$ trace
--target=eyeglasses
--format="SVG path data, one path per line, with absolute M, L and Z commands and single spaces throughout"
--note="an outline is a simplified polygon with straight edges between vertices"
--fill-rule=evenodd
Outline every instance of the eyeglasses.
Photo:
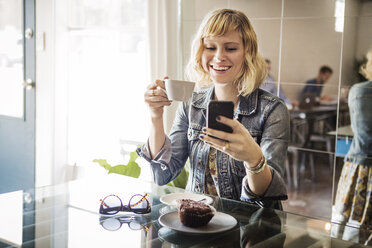
M 132 212 L 138 214 L 143 214 L 151 212 L 151 206 L 148 200 L 149 195 L 147 192 L 145 195 L 137 194 L 132 196 L 129 201 L 128 205 L 123 205 L 122 200 L 117 196 L 112 194 L 107 196 L 102 200 L 101 198 L 100 203 L 101 201 L 99 212 L 101 214 L 112 215 L 116 214 L 121 211 L 130 212 Z
M 135 230 L 139 230 L 144 229 L 146 232 L 150 229 L 145 225 L 149 222 L 144 218 L 136 216 L 130 216 L 128 217 L 116 217 L 118 218 L 112 217 L 100 217 L 100 223 L 103 228 L 110 231 L 115 231 L 119 230 L 122 226 L 123 223 L 127 223 L 130 229 Z

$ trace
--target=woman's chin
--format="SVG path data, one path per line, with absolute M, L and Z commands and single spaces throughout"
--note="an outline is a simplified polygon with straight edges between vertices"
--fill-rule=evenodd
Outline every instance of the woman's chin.
M 221 86 L 225 86 L 230 85 L 230 82 L 226 81 L 219 80 L 215 80 L 212 82 L 216 85 Z

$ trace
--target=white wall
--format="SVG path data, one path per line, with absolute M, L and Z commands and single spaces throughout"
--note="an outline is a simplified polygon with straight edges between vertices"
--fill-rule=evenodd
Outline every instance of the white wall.
M 357 39 L 356 54 L 357 58 L 360 58 L 364 56 L 368 50 L 372 48 L 372 2 L 370 1 L 363 1 L 360 7 L 360 11 L 358 21 Z
M 344 36 L 343 44 L 342 65 L 341 83 L 344 85 L 351 84 L 355 79 L 355 74 L 353 71 L 354 61 L 356 54 L 357 38 L 357 34 L 358 30 L 359 20 L 358 16 L 360 11 L 360 7 L 359 1 L 346 1 L 345 15 Z

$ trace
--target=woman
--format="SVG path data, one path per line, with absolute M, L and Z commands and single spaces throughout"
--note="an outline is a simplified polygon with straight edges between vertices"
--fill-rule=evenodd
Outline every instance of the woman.
M 332 215 L 333 220 L 340 223 L 349 226 L 342 230 L 338 228 L 333 229 L 333 235 L 348 240 L 364 243 L 367 245 L 372 245 L 372 236 L 371 232 L 372 226 L 372 113 L 370 106 L 372 99 L 372 48 L 367 55 L 367 62 L 361 69 L 362 74 L 370 81 L 356 84 L 350 89 L 348 100 L 350 113 L 351 125 L 354 135 L 350 148 L 346 156 L 339 181 Z
M 189 157 L 190 169 L 187 190 L 256 203 L 262 206 L 281 208 L 280 200 L 287 199 L 285 183 L 282 178 L 289 137 L 289 115 L 285 104 L 277 97 L 258 88 L 266 76 L 266 63 L 258 53 L 257 37 L 249 20 L 241 11 L 222 9 L 213 12 L 204 19 L 193 42 L 192 53 L 188 68 L 190 79 L 196 81 L 200 91 L 194 92 L 189 102 L 180 105 L 169 136 L 165 136 L 163 124 L 163 107 L 171 104 L 164 92 L 164 83 L 161 79 L 148 86 L 144 98 L 150 109 L 152 124 L 148 143 L 138 149 L 138 154 L 151 163 L 155 183 L 162 185 L 177 178 Z M 233 134 L 206 128 L 206 108 L 210 100 L 229 101 L 234 102 L 234 120 L 219 116 L 216 120 L 233 128 Z

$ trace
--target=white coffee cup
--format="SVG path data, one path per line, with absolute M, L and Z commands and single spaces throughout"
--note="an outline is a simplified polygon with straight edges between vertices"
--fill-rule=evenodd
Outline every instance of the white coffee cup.
M 186 81 L 180 80 L 165 79 L 165 87 L 167 95 L 169 100 L 180 101 L 187 101 L 189 100 L 191 96 L 195 86 L 195 82 Z

